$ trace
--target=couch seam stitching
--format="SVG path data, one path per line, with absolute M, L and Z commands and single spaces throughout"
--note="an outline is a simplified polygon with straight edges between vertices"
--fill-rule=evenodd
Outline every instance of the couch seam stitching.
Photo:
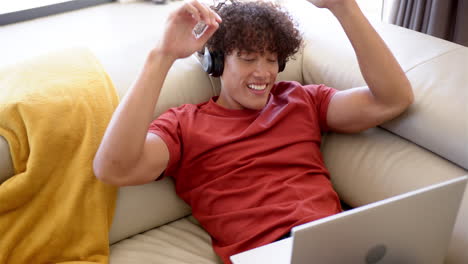
M 438 55 L 431 58 L 430 58 L 418 63 L 407 70 L 406 69 L 405 73 L 408 73 L 414 69 L 431 61 L 438 58 L 446 55 L 450 53 L 455 52 L 459 50 L 461 50 L 465 47 L 459 47 L 448 51 L 446 51 Z

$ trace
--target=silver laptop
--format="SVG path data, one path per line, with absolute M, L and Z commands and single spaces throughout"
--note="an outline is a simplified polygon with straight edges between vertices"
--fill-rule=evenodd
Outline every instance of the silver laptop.
M 430 186 L 360 207 L 292 228 L 292 237 L 231 256 L 233 264 L 310 264 L 341 264 L 345 263 L 358 264 L 442 264 L 446 254 L 456 218 L 467 182 L 468 176 L 458 178 Z

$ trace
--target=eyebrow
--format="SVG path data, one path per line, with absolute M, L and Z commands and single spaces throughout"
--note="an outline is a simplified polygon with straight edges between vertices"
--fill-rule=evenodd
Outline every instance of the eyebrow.
M 238 56 L 245 55 L 259 54 L 263 56 L 263 55 L 268 56 L 273 55 L 277 55 L 276 53 L 268 51 L 269 50 L 265 50 L 261 52 L 257 51 L 248 51 L 244 50 L 242 51 L 238 51 L 237 54 Z
M 255 53 L 256 53 L 258 52 L 250 51 L 242 50 L 244 51 L 239 51 L 237 52 L 237 56 L 246 55 L 251 55 Z

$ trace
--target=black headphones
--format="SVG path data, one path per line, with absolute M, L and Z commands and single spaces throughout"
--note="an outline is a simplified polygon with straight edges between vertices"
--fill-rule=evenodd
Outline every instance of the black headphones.
M 201 63 L 204 71 L 214 77 L 218 77 L 222 75 L 224 68 L 224 56 L 223 52 L 216 51 L 210 52 L 207 47 L 205 47 L 202 60 Z
M 202 60 L 201 61 L 202 66 L 204 71 L 214 77 L 218 77 L 222 75 L 224 68 L 224 53 L 219 51 L 212 51 L 210 52 L 207 47 L 205 47 Z M 286 64 L 285 60 L 282 60 L 278 62 L 279 68 L 278 72 L 282 72 L 285 68 Z

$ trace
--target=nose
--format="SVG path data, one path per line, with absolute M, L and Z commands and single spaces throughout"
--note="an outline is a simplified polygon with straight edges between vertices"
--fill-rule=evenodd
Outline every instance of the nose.
M 255 65 L 255 69 L 253 73 L 254 77 L 259 78 L 268 78 L 278 69 L 274 69 L 274 63 L 272 68 L 272 63 L 262 59 L 263 60 L 258 60 L 256 64 Z

